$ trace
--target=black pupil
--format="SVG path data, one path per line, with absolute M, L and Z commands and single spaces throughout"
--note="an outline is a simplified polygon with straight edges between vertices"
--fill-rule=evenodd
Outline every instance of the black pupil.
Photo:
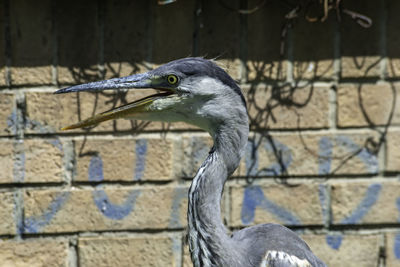
M 176 79 L 174 76 L 169 76 L 169 82 L 171 83 L 175 83 Z

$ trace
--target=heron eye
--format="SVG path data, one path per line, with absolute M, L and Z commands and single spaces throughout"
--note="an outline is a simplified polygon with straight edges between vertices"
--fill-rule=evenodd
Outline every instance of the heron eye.
M 168 75 L 167 80 L 169 84 L 173 85 L 177 83 L 178 81 L 178 77 L 174 75 Z

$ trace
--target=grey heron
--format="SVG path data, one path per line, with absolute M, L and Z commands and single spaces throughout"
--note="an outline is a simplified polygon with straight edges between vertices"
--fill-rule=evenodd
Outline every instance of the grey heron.
M 226 72 L 212 61 L 201 58 L 185 58 L 170 62 L 146 73 L 78 85 L 56 91 L 57 94 L 63 93 L 112 89 L 155 88 L 161 92 L 97 115 L 64 128 L 66 130 L 94 125 L 106 120 L 122 118 L 169 122 L 182 121 L 199 127 L 205 130 L 212 136 L 214 144 L 204 162 L 200 167 L 191 184 L 188 195 L 189 200 L 187 217 L 189 226 L 188 237 L 189 248 L 194 266 L 235 266 L 239 267 L 258 266 L 327 266 L 314 255 L 308 246 L 297 234 L 285 227 L 277 224 L 263 224 L 242 229 L 230 235 L 222 221 L 220 204 L 225 182 L 238 166 L 247 144 L 249 131 L 248 117 L 245 99 L 238 85 Z

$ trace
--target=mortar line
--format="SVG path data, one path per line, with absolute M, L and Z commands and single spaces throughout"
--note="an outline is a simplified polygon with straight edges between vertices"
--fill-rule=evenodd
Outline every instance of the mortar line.
M 19 150 L 24 150 L 23 142 L 24 140 L 25 115 L 26 113 L 26 101 L 24 92 L 19 91 L 15 93 L 16 109 L 16 127 L 15 144 L 13 153 L 16 154 L 21 153 L 19 159 L 21 161 L 16 164 L 17 156 L 14 160 L 13 173 L 13 180 L 16 181 L 23 182 L 24 176 L 25 161 L 24 158 L 24 152 Z M 24 199 L 23 197 L 25 188 L 21 187 L 16 189 L 15 204 L 16 220 L 17 232 L 16 239 L 19 240 L 23 239 L 24 215 Z M 17 152 L 16 147 L 18 150 Z
M 386 235 L 385 233 L 381 233 L 381 235 L 379 247 L 379 251 L 378 267 L 385 267 L 386 265 L 386 253 L 387 249 L 386 246 L 387 242 L 386 239 Z
M 41 183 L 26 183 L 4 184 L 0 185 L 0 192 L 11 192 L 21 189 L 29 191 L 56 190 L 60 191 L 73 190 L 80 190 L 85 191 L 98 189 L 99 185 L 103 186 L 102 188 L 106 190 L 145 190 L 153 188 L 155 186 L 161 189 L 174 188 L 186 188 L 188 189 L 191 183 L 191 177 L 185 177 L 178 182 L 178 177 L 175 177 L 169 181 L 162 182 L 156 181 L 109 181 L 95 182 L 73 181 L 70 187 L 64 183 L 45 184 Z M 347 174 L 332 176 L 327 181 L 325 176 L 312 176 L 303 174 L 296 176 L 284 177 L 288 183 L 299 184 L 326 184 L 328 185 L 338 183 L 385 183 L 398 182 L 398 176 L 395 174 L 391 176 L 369 175 L 349 175 Z M 238 186 L 246 186 L 246 176 L 230 176 L 227 182 L 227 188 Z M 263 185 L 278 184 L 275 180 L 276 177 L 268 176 L 258 176 L 253 184 L 262 186 Z M 230 194 L 227 190 L 224 194 Z
M 68 241 L 68 256 L 67 254 L 68 262 L 68 267 L 78 267 L 80 266 L 79 261 L 78 239 L 78 238 L 75 234 L 74 236 L 71 236 Z

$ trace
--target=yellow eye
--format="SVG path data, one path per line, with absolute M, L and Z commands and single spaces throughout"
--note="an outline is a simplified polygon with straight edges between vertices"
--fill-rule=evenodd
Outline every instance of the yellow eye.
M 169 84 L 173 85 L 177 83 L 178 81 L 178 80 L 177 76 L 173 75 L 168 75 L 167 80 Z

